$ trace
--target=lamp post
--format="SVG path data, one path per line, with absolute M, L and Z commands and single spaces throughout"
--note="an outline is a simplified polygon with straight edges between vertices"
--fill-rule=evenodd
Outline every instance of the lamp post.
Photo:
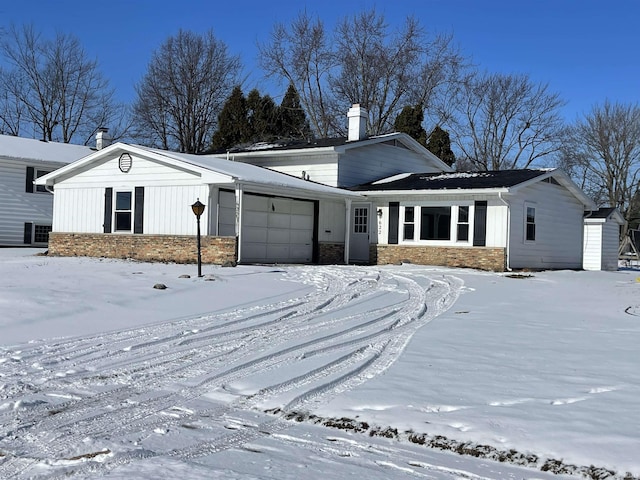
M 200 222 L 200 218 L 203 213 L 205 209 L 205 205 L 198 200 L 191 206 L 193 212 L 196 216 L 197 220 L 197 253 L 198 273 L 198 277 L 202 277 L 201 264 L 201 237 Z

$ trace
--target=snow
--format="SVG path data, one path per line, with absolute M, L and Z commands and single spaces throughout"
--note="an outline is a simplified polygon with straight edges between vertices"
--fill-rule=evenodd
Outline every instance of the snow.
M 0 135 L 0 150 L 4 158 L 27 159 L 33 161 L 45 161 L 66 164 L 70 163 L 94 152 L 90 147 L 77 145 L 54 142 L 46 142 L 34 139 L 23 138 L 6 135 Z
M 370 267 L 350 266 L 203 266 L 204 278 L 195 277 L 196 266 L 99 259 L 43 257 L 38 249 L 0 249 L 0 478 L 215 478 L 234 479 L 419 478 L 441 479 L 576 478 L 586 472 L 598 478 L 640 477 L 640 433 L 638 342 L 640 338 L 640 269 L 622 269 L 616 272 L 549 271 L 513 275 L 412 265 Z M 454 453 L 452 449 L 489 453 L 488 459 Z M 544 464 L 575 473 L 573 477 L 546 472 Z M 168 286 L 164 291 L 152 288 L 158 282 Z

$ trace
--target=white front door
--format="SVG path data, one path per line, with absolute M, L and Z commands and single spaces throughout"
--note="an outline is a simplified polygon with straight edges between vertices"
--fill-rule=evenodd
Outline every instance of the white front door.
M 370 214 L 371 208 L 370 204 L 353 203 L 351 207 L 351 226 L 349 246 L 349 262 L 356 263 L 369 263 L 369 258 L 370 221 Z

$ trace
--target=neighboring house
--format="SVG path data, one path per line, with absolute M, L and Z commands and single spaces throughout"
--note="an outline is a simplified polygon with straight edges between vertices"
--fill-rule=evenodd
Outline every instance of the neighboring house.
M 52 223 L 52 214 L 53 196 L 43 185 L 35 186 L 33 180 L 40 177 L 91 153 L 91 148 L 83 146 L 37 140 L 5 135 L 0 135 L 0 246 L 46 246 Z
M 615 208 L 601 208 L 593 212 L 589 212 L 585 215 L 584 222 L 583 268 L 586 270 L 617 270 L 618 266 L 620 230 L 625 221 L 619 210 Z
M 52 255 L 84 255 L 170 261 L 193 261 L 195 257 L 196 218 L 189 206 L 199 200 L 207 206 L 201 220 L 202 238 L 202 260 L 206 263 L 242 262 L 247 263 L 344 263 L 345 218 L 350 201 L 360 199 L 360 195 L 252 165 L 213 157 L 175 153 L 121 143 L 116 143 L 36 180 L 38 185 L 55 188 L 53 232 L 50 237 L 49 250 Z
M 463 173 L 419 174 L 403 174 L 351 188 L 367 197 L 377 209 L 377 238 L 372 249 L 373 262 L 381 263 L 410 262 L 414 263 L 478 268 L 496 270 L 515 269 L 582 268 L 583 218 L 585 210 L 595 210 L 595 204 L 560 170 L 513 170 Z

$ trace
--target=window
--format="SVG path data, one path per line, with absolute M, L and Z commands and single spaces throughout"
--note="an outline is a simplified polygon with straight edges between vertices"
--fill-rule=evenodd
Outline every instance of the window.
M 469 206 L 459 206 L 458 209 L 457 237 L 457 241 L 465 241 L 465 242 L 469 240 Z
M 421 214 L 420 237 L 421 240 L 450 240 L 451 220 L 451 207 L 421 207 Z
M 364 234 L 368 233 L 368 207 L 355 207 L 354 212 L 354 228 L 353 233 L 360 233 Z
M 52 228 L 50 225 L 40 225 L 36 224 L 34 227 L 34 235 L 33 239 L 34 243 L 48 243 L 49 232 L 51 232 Z
M 404 207 L 404 227 L 403 240 L 414 240 L 415 226 L 415 207 Z
M 114 218 L 115 222 L 115 231 L 122 231 L 131 232 L 132 218 L 132 193 L 130 192 L 116 192 L 116 197 Z
M 526 232 L 525 237 L 527 241 L 535 241 L 536 237 L 535 213 L 535 208 L 530 206 L 526 206 Z

